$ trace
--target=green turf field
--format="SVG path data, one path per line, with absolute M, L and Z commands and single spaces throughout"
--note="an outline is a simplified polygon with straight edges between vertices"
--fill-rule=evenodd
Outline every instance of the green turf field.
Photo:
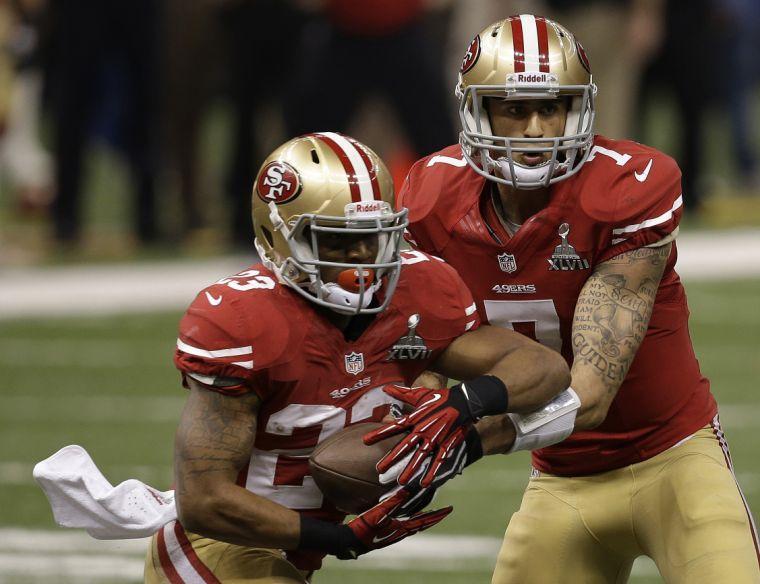
M 85 446 L 113 484 L 134 476 L 162 489 L 169 488 L 173 432 L 184 395 L 171 362 L 179 313 L 119 317 L 0 322 L 0 527 L 54 528 L 47 502 L 30 477 L 32 465 L 66 444 L 77 443 Z M 760 280 L 733 282 L 695 283 L 688 285 L 693 338 L 704 372 L 712 379 L 714 391 L 723 407 L 722 418 L 739 477 L 751 506 L 760 510 L 760 460 L 757 456 L 756 436 L 760 422 L 760 397 L 756 385 L 760 372 Z M 454 504 L 455 514 L 435 529 L 435 533 L 500 537 L 510 513 L 516 509 L 529 471 L 528 454 L 485 459 L 446 487 L 439 497 L 440 504 Z M 394 570 L 391 576 L 396 584 L 425 582 L 450 583 L 488 582 L 491 565 L 461 561 L 453 569 L 450 563 L 441 563 L 441 571 Z M 389 575 L 378 568 L 353 569 L 332 561 L 316 580 L 317 584 L 360 581 L 368 583 L 386 581 Z M 639 570 L 632 583 L 660 582 Z

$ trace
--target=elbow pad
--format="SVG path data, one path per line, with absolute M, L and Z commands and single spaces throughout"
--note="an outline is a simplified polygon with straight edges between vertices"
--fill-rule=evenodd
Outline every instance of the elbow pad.
M 508 415 L 515 426 L 516 434 L 514 444 L 507 453 L 511 453 L 520 450 L 536 450 L 560 442 L 566 438 L 572 433 L 577 412 L 581 404 L 577 395 L 572 388 L 568 388 L 538 410 L 524 414 L 509 413 Z

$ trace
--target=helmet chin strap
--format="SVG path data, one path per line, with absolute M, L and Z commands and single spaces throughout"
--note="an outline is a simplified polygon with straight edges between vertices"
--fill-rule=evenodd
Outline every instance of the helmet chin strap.
M 525 189 L 535 189 L 542 188 L 554 176 L 564 174 L 569 166 L 567 162 L 556 163 L 553 167 L 550 161 L 535 167 L 527 167 L 514 163 L 511 166 L 507 157 L 500 157 L 494 160 L 488 156 L 489 162 L 506 180 L 511 181 L 516 188 Z M 530 186 L 526 186 L 526 184 L 534 183 Z M 551 176 L 548 176 L 552 168 Z
M 380 286 L 379 281 L 370 286 L 365 290 L 364 294 L 352 292 L 346 290 L 336 283 L 332 282 L 322 284 L 323 298 L 325 301 L 336 305 L 335 311 L 342 312 L 336 306 L 345 306 L 346 310 L 352 312 L 360 308 L 366 308 L 370 305 L 375 293 Z
M 381 285 L 381 279 L 376 278 L 375 269 L 361 269 L 349 268 L 340 272 L 336 282 L 321 283 L 323 300 L 338 307 L 344 307 L 353 311 L 369 307 L 375 293 Z M 364 285 L 364 293 L 360 292 Z
M 500 157 L 495 160 L 495 164 L 505 179 L 514 181 L 519 187 L 520 183 L 533 182 L 545 182 L 551 166 L 548 162 L 536 167 L 530 168 L 526 168 L 515 163 L 511 166 L 507 157 Z M 514 173 L 511 171 L 514 167 Z

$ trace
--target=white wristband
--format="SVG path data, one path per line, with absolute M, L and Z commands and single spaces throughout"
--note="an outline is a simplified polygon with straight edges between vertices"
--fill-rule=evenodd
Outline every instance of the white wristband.
M 577 412 L 581 405 L 578 396 L 572 388 L 568 388 L 540 409 L 524 414 L 509 413 L 508 415 L 515 426 L 516 434 L 514 443 L 508 453 L 520 450 L 534 450 L 554 444 L 563 440 L 572 433 Z

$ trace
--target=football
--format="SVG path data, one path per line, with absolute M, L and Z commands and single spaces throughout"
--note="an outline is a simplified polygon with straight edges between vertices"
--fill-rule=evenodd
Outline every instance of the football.
M 358 514 L 377 504 L 381 495 L 390 487 L 380 484 L 376 466 L 378 461 L 403 438 L 404 434 L 399 434 L 369 446 L 363 444 L 362 435 L 383 425 L 374 421 L 353 425 L 338 432 L 319 444 L 313 452 L 309 460 L 311 475 L 326 498 L 339 509 L 350 514 Z

